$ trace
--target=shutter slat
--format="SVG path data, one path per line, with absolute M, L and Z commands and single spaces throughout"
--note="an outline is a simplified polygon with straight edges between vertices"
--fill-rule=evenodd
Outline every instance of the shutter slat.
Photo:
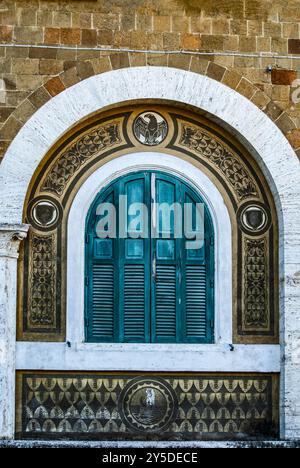
M 185 293 L 186 297 L 186 338 L 205 338 L 207 332 L 206 289 L 206 267 L 203 265 L 186 265 L 186 289 Z
M 114 335 L 114 265 L 94 264 L 92 273 L 93 277 L 92 292 L 92 311 L 91 328 L 92 336 L 96 338 L 109 339 L 113 339 Z
M 156 270 L 156 283 L 155 306 L 155 325 L 156 337 L 158 340 L 163 339 L 176 339 L 176 265 L 157 265 Z
M 129 265 L 125 264 L 124 269 L 124 334 L 125 340 L 129 341 L 135 339 L 142 341 L 145 339 L 145 266 L 140 264 Z

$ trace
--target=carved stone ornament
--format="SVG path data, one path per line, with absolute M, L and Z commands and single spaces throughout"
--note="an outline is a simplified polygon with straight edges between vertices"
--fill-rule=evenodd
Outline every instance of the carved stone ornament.
M 244 326 L 252 328 L 267 328 L 268 326 L 269 306 L 267 282 L 268 284 L 268 267 L 266 245 L 266 239 L 254 240 L 245 239 L 245 276 L 244 280 L 245 296 L 245 311 Z
M 19 254 L 19 250 L 20 242 L 24 240 L 27 236 L 29 225 L 23 224 L 19 225 L 0 224 L 0 257 L 18 258 Z
M 156 146 L 162 143 L 165 139 L 168 133 L 168 126 L 167 122 L 161 115 L 156 112 L 144 112 L 137 117 L 134 122 L 133 127 L 133 131 L 134 135 L 138 141 L 144 145 L 149 146 Z
M 257 196 L 258 194 L 257 188 L 254 180 L 248 171 L 241 163 L 238 158 L 223 145 L 222 145 L 209 134 L 206 134 L 203 130 L 191 125 L 182 125 L 181 131 L 180 144 L 200 154 L 204 158 L 209 160 L 225 177 L 230 185 L 234 190 L 239 200 L 248 199 L 246 198 Z
M 268 208 L 263 204 L 258 202 L 252 203 L 253 202 L 248 202 L 239 208 L 237 215 L 239 224 L 242 231 L 253 236 L 262 234 L 268 230 L 270 226 L 271 222 L 271 216 Z
M 60 205 L 55 199 L 48 197 L 41 197 L 43 196 L 35 198 L 29 205 L 28 210 L 28 219 L 31 225 L 37 229 L 43 231 L 53 230 L 60 223 L 62 219 L 63 213 L 62 209 Z
M 121 139 L 119 129 L 119 122 L 114 122 L 109 124 L 103 125 L 90 133 L 85 135 L 78 140 L 60 156 L 50 170 L 42 187 L 42 191 L 54 193 L 60 197 L 69 181 L 78 170 L 90 159 L 102 150 L 115 145 L 121 142 Z

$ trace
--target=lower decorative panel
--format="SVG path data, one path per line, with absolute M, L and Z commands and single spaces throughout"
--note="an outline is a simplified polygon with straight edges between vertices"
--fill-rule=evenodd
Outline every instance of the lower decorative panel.
M 17 372 L 17 438 L 78 439 L 99 439 L 172 440 L 267 438 L 274 438 L 278 436 L 279 376 L 274 374 L 149 374 L 125 373 L 119 374 L 101 373 Z

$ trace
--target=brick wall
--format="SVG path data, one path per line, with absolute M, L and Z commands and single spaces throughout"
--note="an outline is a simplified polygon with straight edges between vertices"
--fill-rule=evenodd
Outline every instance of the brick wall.
M 300 13 L 299 0 L 94 0 L 88 1 L 0 0 L 0 44 L 49 45 L 55 48 L 30 48 L 0 47 L 0 75 L 6 93 L 0 92 L 0 159 L 13 137 L 38 106 L 29 96 L 52 78 L 63 73 L 68 81 L 68 71 L 76 68 L 79 79 L 114 68 L 142 65 L 160 65 L 178 67 L 202 73 L 207 69 L 207 59 L 211 62 L 212 77 L 219 79 L 225 68 L 232 73 L 226 76 L 230 86 L 242 75 L 244 79 L 241 92 L 251 94 L 253 86 L 261 90 L 265 100 L 272 100 L 277 119 L 283 111 L 291 118 L 280 124 L 296 150 L 300 149 L 300 104 L 291 100 L 292 90 L 290 84 L 298 74 L 284 73 L 280 76 L 266 72 L 266 68 L 270 65 L 296 71 L 300 70 Z M 241 53 L 247 56 L 211 55 L 197 60 L 189 55 L 152 54 L 146 51 L 153 50 L 165 52 L 182 49 L 194 52 L 226 52 Z M 113 53 L 75 49 L 96 46 L 143 50 L 145 53 Z M 48 99 L 62 89 L 59 80 L 52 81 L 42 89 Z M 248 57 L 247 53 L 278 53 L 286 58 Z M 39 99 L 41 105 L 45 96 L 35 95 L 34 100 Z M 61 49 L 57 46 L 71 46 L 70 50 Z M 299 54 L 299 60 L 292 57 Z

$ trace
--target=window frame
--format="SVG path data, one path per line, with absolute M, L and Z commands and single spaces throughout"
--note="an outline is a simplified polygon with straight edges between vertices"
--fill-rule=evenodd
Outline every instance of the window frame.
M 214 343 L 215 320 L 214 281 L 215 271 L 214 226 L 209 207 L 201 195 L 192 184 L 178 176 L 158 169 L 150 170 L 137 170 L 116 178 L 101 189 L 91 204 L 86 217 L 85 228 L 85 292 L 84 307 L 85 339 L 86 343 L 109 343 L 120 344 L 124 343 L 159 344 L 210 344 Z M 124 332 L 125 323 L 121 297 L 118 293 L 117 285 L 122 283 L 124 266 L 126 262 L 125 257 L 120 256 L 125 246 L 125 239 L 112 239 L 114 256 L 110 259 L 114 272 L 114 288 L 113 337 L 95 337 L 89 326 L 92 320 L 92 307 L 93 281 L 91 277 L 95 264 L 101 264 L 99 259 L 95 259 L 93 248 L 93 232 L 96 221 L 96 207 L 99 202 L 107 202 L 108 197 L 112 197 L 117 210 L 117 232 L 119 229 L 118 208 L 118 197 L 125 189 L 125 185 L 136 180 L 144 180 L 144 201 L 148 207 L 148 227 L 151 231 L 152 211 L 150 202 L 153 202 L 151 188 L 151 177 L 155 175 L 155 186 L 160 181 L 173 184 L 175 188 L 174 192 L 175 196 L 174 202 L 179 203 L 183 206 L 187 196 L 196 202 L 203 203 L 205 207 L 205 257 L 204 261 L 206 276 L 206 336 L 187 337 L 185 329 L 187 311 L 185 306 L 186 292 L 185 286 L 186 280 L 186 266 L 192 266 L 195 261 L 188 260 L 184 246 L 186 239 L 174 239 L 176 244 L 176 282 L 181 274 L 182 279 L 181 286 L 176 286 L 176 337 L 168 338 L 156 336 L 156 308 L 155 304 L 156 290 L 156 284 L 152 274 L 152 261 L 156 254 L 156 238 L 151 236 L 144 240 L 145 256 L 143 263 L 145 267 L 145 313 L 144 336 L 143 340 L 134 337 L 125 339 Z M 119 270 L 123 272 L 120 277 Z M 147 293 L 150 297 L 147 300 Z M 181 300 L 177 303 L 180 296 Z

